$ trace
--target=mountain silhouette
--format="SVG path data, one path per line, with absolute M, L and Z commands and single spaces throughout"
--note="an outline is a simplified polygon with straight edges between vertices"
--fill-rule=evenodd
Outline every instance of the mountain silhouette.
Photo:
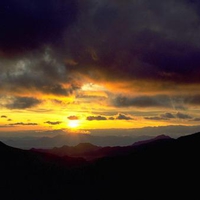
M 75 146 L 80 144 L 81 143 L 90 143 L 97 146 L 103 146 L 101 147 L 112 146 L 127 146 L 133 144 L 134 142 L 149 139 L 153 137 L 147 136 L 137 136 L 133 137 L 127 136 L 101 136 L 86 134 L 81 134 L 75 135 L 71 134 L 67 133 L 69 134 L 62 134 L 51 137 L 26 137 L 3 139 L 4 141 L 3 142 L 8 145 L 14 147 L 24 149 L 29 149 L 33 148 L 42 149 L 40 148 L 47 149 L 51 149 L 55 147 L 70 146 Z
M 6 199 L 30 199 L 28 200 L 37 199 L 55 199 L 59 200 L 70 199 L 126 199 L 130 198 L 137 199 L 178 199 L 182 198 L 193 199 L 199 199 L 199 194 L 198 183 L 200 176 L 199 167 L 200 137 L 200 133 L 197 133 L 176 139 L 162 138 L 147 142 L 139 145 L 126 147 L 114 147 L 114 153 L 96 160 L 87 162 L 82 158 L 81 163 L 74 165 L 70 163 L 69 159 L 74 162 L 77 158 L 66 157 L 68 160 L 64 157 L 60 157 L 47 153 L 16 149 L 0 143 L 0 157 L 1 163 L 0 167 L 1 177 L 0 185 L 1 191 L 1 196 L 6 195 Z M 85 145 L 81 144 L 80 146 L 85 147 L 93 147 L 89 144 Z M 95 150 L 100 151 L 104 148 Z M 120 151 L 124 153 L 115 153 Z M 80 162 L 80 157 L 77 161 Z
M 95 145 L 88 143 L 80 143 L 79 145 L 75 146 L 67 146 L 59 147 L 61 148 L 56 147 L 52 149 L 31 149 L 32 151 L 48 153 L 59 156 L 63 156 L 82 157 L 86 159 L 86 160 L 90 160 L 99 159 L 99 158 L 116 156 L 129 154 L 134 151 L 135 151 L 137 146 L 139 146 L 143 144 L 147 144 L 156 141 L 160 140 L 164 140 L 173 139 L 168 136 L 162 135 L 160 135 L 156 137 L 148 140 L 144 140 L 139 142 L 135 142 L 133 145 L 127 146 L 105 147 L 95 146 Z
M 64 145 L 63 147 L 57 148 L 59 147 L 55 147 L 52 149 L 30 149 L 33 151 L 37 152 L 41 152 L 53 154 L 59 156 L 67 156 L 80 157 L 84 157 L 84 154 L 91 152 L 95 151 L 102 148 L 89 143 L 81 143 L 75 146 L 68 146 Z
M 147 143 L 153 142 L 159 140 L 164 140 L 173 139 L 171 137 L 164 135 L 160 135 L 156 136 L 155 138 L 153 138 L 146 140 L 136 142 L 131 146 L 136 146 L 144 144 L 149 144 Z

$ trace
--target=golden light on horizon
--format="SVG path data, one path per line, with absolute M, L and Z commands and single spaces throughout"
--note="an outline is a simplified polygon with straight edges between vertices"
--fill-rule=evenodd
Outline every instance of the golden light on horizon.
M 77 128 L 80 124 L 80 121 L 78 120 L 69 120 L 68 125 L 69 127 L 73 129 Z

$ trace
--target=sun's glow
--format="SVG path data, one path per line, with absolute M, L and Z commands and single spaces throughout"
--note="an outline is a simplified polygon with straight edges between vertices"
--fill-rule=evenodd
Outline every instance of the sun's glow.
M 77 128 L 79 125 L 79 120 L 69 120 L 68 125 L 70 128 Z

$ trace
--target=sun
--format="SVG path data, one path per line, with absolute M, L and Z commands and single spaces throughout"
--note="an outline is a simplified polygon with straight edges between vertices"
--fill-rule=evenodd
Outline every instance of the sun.
M 77 128 L 79 125 L 79 120 L 69 120 L 68 125 L 70 128 Z

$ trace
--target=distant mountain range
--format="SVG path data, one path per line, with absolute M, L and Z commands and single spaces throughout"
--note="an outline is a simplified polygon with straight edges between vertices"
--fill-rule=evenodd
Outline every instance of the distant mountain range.
M 25 149 L 38 148 L 48 148 L 61 147 L 65 145 L 71 146 L 75 146 L 81 143 L 90 143 L 95 145 L 104 147 L 107 146 L 125 146 L 130 145 L 137 141 L 146 140 L 154 137 L 150 136 L 141 136 L 137 137 L 123 136 L 96 136 L 88 134 L 60 134 L 62 135 L 57 135 L 53 137 L 30 137 L 10 138 L 6 138 L 2 141 L 6 144 L 13 147 Z
M 136 147 L 143 144 L 147 144 L 154 141 L 162 140 L 166 140 L 171 139 L 169 136 L 161 135 L 154 138 L 147 140 L 140 141 L 133 144 L 129 146 L 125 146 L 121 147 L 120 146 L 112 147 L 104 147 L 96 146 L 92 144 L 88 143 L 81 143 L 76 146 L 68 146 L 64 145 L 63 147 L 57 148 L 59 147 L 55 147 L 52 149 L 34 149 L 33 147 L 32 151 L 36 152 L 40 152 L 47 153 L 59 156 L 61 157 L 66 156 L 77 157 L 81 157 L 87 160 L 92 160 L 108 156 L 112 156 L 123 155 L 130 153 L 135 150 Z
M 0 133 L 0 141 L 1 141 L 10 146 L 23 149 L 39 148 L 48 149 L 56 147 L 61 147 L 65 145 L 70 146 L 75 146 L 81 143 L 90 143 L 94 145 L 103 147 L 110 146 L 112 147 L 117 146 L 127 146 L 139 141 L 148 140 L 160 135 L 167 135 L 173 138 L 177 138 L 181 136 L 186 135 L 200 131 L 200 126 L 161 126 L 157 127 L 149 127 L 129 129 L 98 129 L 90 130 L 88 134 L 83 134 L 83 132 L 72 133 L 65 130 L 37 131 L 10 132 Z
M 199 161 L 200 153 L 200 133 L 193 134 L 175 139 L 164 136 L 160 136 L 151 140 L 144 141 L 140 143 L 136 143 L 125 147 L 101 147 L 86 143 L 73 147 L 68 147 L 54 148 L 45 152 L 40 152 L 44 150 L 23 150 L 7 146 L 3 143 L 0 143 L 0 158 L 1 162 L 0 166 L 1 178 L 0 182 L 1 196 L 9 200 L 36 200 L 46 200 L 83 199 L 93 199 L 97 200 L 104 199 L 127 199 L 131 198 L 136 199 L 196 199 L 200 199 L 199 190 L 200 166 Z M 85 160 L 91 155 L 94 159 Z M 78 156 L 83 155 L 83 158 Z

